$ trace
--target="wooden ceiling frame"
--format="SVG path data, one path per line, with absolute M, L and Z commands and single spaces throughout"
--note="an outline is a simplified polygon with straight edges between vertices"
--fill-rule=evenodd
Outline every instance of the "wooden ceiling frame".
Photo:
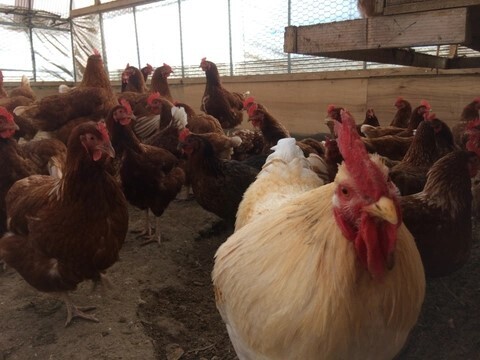
M 364 61 L 409 66 L 444 69 L 480 68 L 480 57 L 457 57 L 455 49 L 460 45 L 480 52 L 480 0 L 424 1 L 416 1 L 417 6 L 406 7 L 405 3 L 413 0 L 386 0 L 392 5 L 384 8 L 384 12 L 392 15 L 381 15 L 368 18 L 305 26 L 289 26 L 285 28 L 284 51 L 290 53 Z M 414 50 L 413 47 L 452 45 L 450 55 L 445 57 L 425 54 Z M 442 8 L 416 12 L 411 10 L 418 8 L 430 8 L 436 5 Z M 465 6 L 449 8 L 447 2 L 451 5 L 466 4 L 470 6 Z M 392 14 L 392 8 L 396 9 L 399 13 Z

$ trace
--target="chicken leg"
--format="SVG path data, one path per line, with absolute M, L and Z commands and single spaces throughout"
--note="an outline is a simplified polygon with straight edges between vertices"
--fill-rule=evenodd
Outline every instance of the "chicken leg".
M 156 217 L 155 220 L 155 233 L 151 235 L 147 236 L 147 239 L 140 245 L 146 245 L 156 241 L 160 246 L 161 242 L 160 223 L 160 217 Z
M 67 318 L 65 324 L 66 328 L 71 322 L 73 318 L 82 318 L 89 321 L 100 322 L 94 315 L 89 315 L 84 312 L 87 311 L 93 310 L 97 307 L 92 306 L 86 307 L 78 307 L 74 305 L 68 293 L 64 292 L 61 296 L 66 306 L 67 312 Z

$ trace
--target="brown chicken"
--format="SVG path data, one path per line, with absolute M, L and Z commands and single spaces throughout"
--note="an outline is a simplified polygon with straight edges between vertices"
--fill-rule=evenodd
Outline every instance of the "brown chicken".
M 243 120 L 243 106 L 244 96 L 238 93 L 229 91 L 222 85 L 216 64 L 203 58 L 200 65 L 206 76 L 206 84 L 204 93 L 202 99 L 201 110 L 208 114 L 213 116 L 218 119 L 223 129 L 231 129 L 241 124 Z
M 480 157 L 472 152 L 457 150 L 446 155 L 435 163 L 429 171 L 424 189 L 420 192 L 412 195 L 401 197 L 400 203 L 403 211 L 403 220 L 414 237 L 421 255 L 425 270 L 427 276 L 443 276 L 447 275 L 463 266 L 469 258 L 472 242 L 472 203 L 471 180 L 480 168 Z
M 262 152 L 264 148 L 264 139 L 262 134 L 259 130 L 243 129 L 235 129 L 229 134 L 232 136 L 238 136 L 241 140 L 241 144 L 235 148 L 232 157 L 233 160 L 243 161 L 249 158 L 254 157 L 261 155 L 265 161 L 266 157 Z
M 424 113 L 431 111 L 431 106 L 426 100 L 422 100 L 419 106 L 414 109 L 411 113 L 410 119 L 408 121 L 408 125 L 406 129 L 401 127 L 392 126 L 380 127 L 372 127 L 368 125 L 361 125 L 361 131 L 366 137 L 370 138 L 374 138 L 383 136 L 388 135 L 393 135 L 407 137 L 413 136 L 415 130 L 418 126 L 420 122 L 424 120 Z
M 250 184 L 255 180 L 258 170 L 235 160 L 229 160 L 219 159 L 215 153 L 212 145 L 205 137 L 190 133 L 188 129 L 184 129 L 180 135 L 180 145 L 188 158 L 187 163 L 187 167 L 190 180 L 195 199 L 204 209 L 213 213 L 227 221 L 228 224 L 233 227 L 238 207 L 244 193 Z
M 52 95 L 44 97 L 30 106 L 24 108 L 23 111 L 17 114 L 32 120 L 34 124 L 39 130 L 48 131 L 54 131 L 58 130 L 63 126 L 68 126 L 68 134 L 74 127 L 69 122 L 75 119 L 76 125 L 80 122 L 92 121 L 97 121 L 106 116 L 108 112 L 117 102 L 116 97 L 113 92 L 108 76 L 104 68 L 101 57 L 97 52 L 93 55 L 89 56 L 83 78 L 80 84 L 75 88 L 65 93 Z
M 174 100 L 171 94 L 168 82 L 168 78 L 173 71 L 171 67 L 165 63 L 160 67 L 156 68 L 152 75 L 151 84 L 150 88 L 153 93 L 157 92 L 164 98 L 173 103 Z
M 64 170 L 66 154 L 66 148 L 63 143 L 55 139 L 45 139 L 28 142 L 18 145 L 13 137 L 18 127 L 15 122 L 13 116 L 4 108 L 0 106 L 0 154 L 2 170 L 0 177 L 0 237 L 6 230 L 6 212 L 5 197 L 7 192 L 14 182 L 30 175 L 37 174 L 50 175 L 60 178 Z
M 392 160 L 402 160 L 409 148 L 413 140 L 413 136 L 407 137 L 402 137 L 394 135 L 388 135 L 377 138 L 362 138 L 362 139 L 369 153 L 377 153 L 382 156 L 388 158 Z
M 262 104 L 256 103 L 253 97 L 250 97 L 244 100 L 244 107 L 247 111 L 248 119 L 252 124 L 254 128 L 259 130 L 262 134 L 264 139 L 264 146 L 262 151 L 265 155 L 271 153 L 271 147 L 275 146 L 280 139 L 290 137 L 290 133 L 278 120 L 274 118 Z
M 12 98 L 18 96 L 22 96 L 28 98 L 32 100 L 36 100 L 36 96 L 32 89 L 30 85 L 30 81 L 27 76 L 23 75 L 22 77 L 20 86 L 13 88 L 10 92 L 8 96 Z
M 144 78 L 144 82 L 146 83 L 148 79 L 148 78 L 153 72 L 154 71 L 153 66 L 147 63 L 145 67 L 141 68 L 140 70 Z
M 4 85 L 4 76 L 2 71 L 0 69 L 0 99 L 8 97 L 7 91 L 5 90 Z
M 465 132 L 469 123 L 479 118 L 480 104 L 480 97 L 476 97 L 473 101 L 466 105 L 462 111 L 459 122 L 452 127 L 452 131 L 454 138 L 455 143 L 463 149 L 465 149 L 465 145 L 468 137 Z
M 121 78 L 122 79 L 121 92 L 131 92 L 144 93 L 148 92 L 144 77 L 141 71 L 137 68 L 128 64 L 122 73 Z
M 116 150 L 121 156 L 120 177 L 123 191 L 129 203 L 138 208 L 145 211 L 146 220 L 144 233 L 149 240 L 153 239 L 160 244 L 161 238 L 159 219 L 170 203 L 177 195 L 185 182 L 185 173 L 179 166 L 179 160 L 170 152 L 162 148 L 141 144 L 133 132 L 131 124 L 132 113 L 129 104 L 124 100 L 122 105 L 114 107 L 107 118 L 108 127 L 112 135 L 112 140 Z M 156 218 L 155 233 L 151 233 L 149 218 L 149 210 L 153 213 Z
M 28 283 L 39 291 L 61 293 L 67 308 L 66 326 L 75 317 L 98 321 L 93 315 L 88 315 L 74 305 L 67 294 L 85 280 L 103 280 L 105 271 L 116 262 L 127 232 L 128 220 L 127 203 L 118 183 L 105 169 L 106 159 L 115 155 L 104 123 L 89 122 L 80 125 L 73 130 L 69 140 L 65 173 L 61 180 L 48 176 L 34 175 L 16 182 L 9 191 L 6 199 L 9 221 L 9 232 L 0 241 L 0 256 L 7 264 L 15 269 Z
M 422 191 L 427 179 L 427 173 L 430 168 L 439 157 L 437 152 L 434 129 L 430 121 L 422 121 L 419 126 L 410 147 L 404 157 L 399 164 L 390 169 L 390 176 L 392 180 L 396 185 L 402 195 L 410 195 Z
M 412 108 L 410 103 L 402 97 L 398 97 L 393 105 L 398 109 L 396 113 L 390 124 L 390 126 L 398 127 L 403 128 L 408 128 L 408 123 L 412 113 Z

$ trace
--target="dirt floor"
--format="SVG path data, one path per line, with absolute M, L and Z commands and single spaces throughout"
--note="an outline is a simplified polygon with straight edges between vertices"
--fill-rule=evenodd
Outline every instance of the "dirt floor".
M 163 243 L 159 246 L 155 243 L 143 246 L 133 233 L 129 233 L 121 254 L 121 260 L 107 272 L 115 287 L 102 294 L 101 289 L 92 290 L 90 283 L 84 283 L 71 295 L 76 305 L 95 305 L 99 324 L 76 319 L 68 328 L 63 327 L 66 315 L 63 303 L 52 296 L 39 293 L 29 286 L 11 268 L 0 274 L 0 360 L 13 359 L 196 359 L 236 359 L 223 323 L 215 307 L 210 278 L 214 253 L 218 247 L 231 233 L 216 216 L 201 209 L 194 200 L 173 202 L 162 218 Z M 480 261 L 479 228 L 471 260 L 463 269 L 448 277 L 429 281 L 423 311 L 406 347 L 397 359 L 480 359 Z M 142 218 L 141 211 L 130 209 L 130 228 L 138 227 Z

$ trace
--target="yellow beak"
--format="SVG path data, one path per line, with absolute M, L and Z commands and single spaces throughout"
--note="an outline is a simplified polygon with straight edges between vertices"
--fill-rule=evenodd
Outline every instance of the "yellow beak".
M 374 203 L 364 207 L 364 210 L 373 216 L 380 218 L 394 225 L 398 223 L 398 217 L 396 209 L 393 200 L 386 197 L 381 197 L 378 201 Z

